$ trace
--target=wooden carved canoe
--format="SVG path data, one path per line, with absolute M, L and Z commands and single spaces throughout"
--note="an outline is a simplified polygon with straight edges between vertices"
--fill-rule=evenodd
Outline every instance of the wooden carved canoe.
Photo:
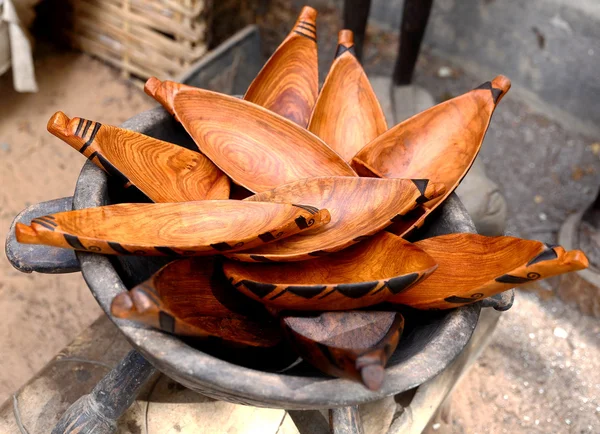
M 261 246 L 243 253 L 227 254 L 228 257 L 248 262 L 289 261 L 307 260 L 341 250 L 378 232 L 390 224 L 400 219 L 419 204 L 426 202 L 444 193 L 444 185 L 429 183 L 425 180 L 414 180 L 337 177 L 307 178 L 247 198 L 245 202 L 254 201 L 288 203 L 300 203 L 316 207 L 328 209 L 331 215 L 331 222 L 325 227 L 311 231 L 307 236 L 295 236 L 285 240 L 280 240 L 268 246 Z
M 309 123 L 308 129 L 319 137 L 340 155 L 346 161 L 350 161 L 362 148 L 387 130 L 387 125 L 384 113 L 364 71 L 356 56 L 354 49 L 353 33 L 349 30 L 341 30 L 338 37 L 338 45 L 335 58 L 319 95 Z
M 475 234 L 450 234 L 422 240 L 415 244 L 429 254 L 438 264 L 438 269 L 427 279 L 420 282 L 407 291 L 391 297 L 388 301 L 421 309 L 447 309 L 475 302 L 505 291 L 513 287 L 559 274 L 588 268 L 588 261 L 584 253 L 578 250 L 566 251 L 561 246 L 550 246 L 538 241 L 526 240 L 507 236 L 495 237 L 487 237 Z
M 377 391 L 384 382 L 386 363 L 397 347 L 404 325 L 404 319 L 400 313 L 379 311 L 352 311 L 348 312 L 325 312 L 315 316 L 282 316 L 281 321 L 292 345 L 302 358 L 323 372 L 333 376 L 350 379 L 363 383 L 369 390 Z
M 465 94 L 437 105 L 395 126 L 365 146 L 353 159 L 352 166 L 362 176 L 372 176 L 386 178 L 427 178 L 434 182 L 443 183 L 446 187 L 446 194 L 425 206 L 420 213 L 416 213 L 412 219 L 397 223 L 388 230 L 401 236 L 422 224 L 427 215 L 447 197 L 458 185 L 470 168 L 479 151 L 493 113 L 498 103 L 510 88 L 510 81 L 505 76 L 499 76 L 492 80 Z
M 208 201 L 150 204 L 119 204 L 58 213 L 33 219 L 30 226 L 18 223 L 15 228 L 18 242 L 32 244 L 44 244 L 58 247 L 116 255 L 126 254 L 145 255 L 211 255 L 254 247 L 290 236 L 304 230 L 317 228 L 330 220 L 329 212 L 311 207 L 283 204 L 234 201 L 230 200 Z
M 80 118 L 69 119 L 63 112 L 57 112 L 50 119 L 47 127 L 49 132 L 61 139 L 85 156 L 99 167 L 118 179 L 125 185 L 134 185 L 154 202 L 181 202 L 211 199 L 228 199 L 230 190 L 229 179 L 208 159 L 200 153 L 138 133 Z
M 276 50 L 250 85 L 245 95 L 244 99 L 274 112 L 294 122 L 305 129 L 307 125 L 318 94 L 318 67 L 316 21 L 317 11 L 311 7 L 305 6 L 302 10 L 291 32 Z
M 369 239 L 336 253 L 312 261 L 272 264 L 261 264 L 230 261 L 224 262 L 223 269 L 233 286 L 246 295 L 276 309 L 327 311 L 356 309 L 380 303 L 395 295 L 405 291 L 413 285 L 431 274 L 438 267 L 434 260 L 421 249 L 397 236 L 384 231 Z
M 219 269 L 220 265 L 214 258 L 189 258 L 172 262 L 163 267 L 148 280 L 128 291 L 117 295 L 111 304 L 111 313 L 118 318 L 133 320 L 175 335 L 202 337 L 214 336 L 228 341 L 251 346 L 271 347 L 280 342 L 281 335 L 279 326 L 270 319 L 269 314 L 261 310 L 262 306 L 254 303 L 231 288 Z
M 316 136 L 292 122 L 261 107 L 243 100 L 210 91 L 198 89 L 193 91 L 180 91 L 175 98 L 175 110 L 182 124 L 198 146 L 201 152 L 209 158 L 236 183 L 253 192 L 262 192 L 297 180 L 319 176 L 340 176 L 357 177 L 355 173 L 345 161 Z

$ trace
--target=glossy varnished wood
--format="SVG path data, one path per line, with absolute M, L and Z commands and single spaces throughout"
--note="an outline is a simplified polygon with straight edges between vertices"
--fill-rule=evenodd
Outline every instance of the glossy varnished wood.
M 318 95 L 318 67 L 316 23 L 317 10 L 307 6 L 302 10 L 291 32 L 273 54 L 253 81 L 245 94 L 244 99 L 264 107 L 294 122 L 304 128 L 308 125 L 310 115 Z
M 138 133 L 80 118 L 69 119 L 63 112 L 57 112 L 52 116 L 47 125 L 48 131 L 60 138 L 108 173 L 121 181 L 125 186 L 134 185 L 154 202 L 180 202 L 213 199 L 228 199 L 230 189 L 229 180 L 226 175 L 207 158 L 200 153 Z
M 428 253 L 439 265 L 438 269 L 427 279 L 413 286 L 410 290 L 392 297 L 389 301 L 421 309 L 447 309 L 471 303 L 497 294 L 519 285 L 563 273 L 585 269 L 588 265 L 588 261 L 583 252 L 576 250 L 566 252 L 561 246 L 549 246 L 541 242 L 510 237 L 487 237 L 475 234 L 449 234 L 420 241 L 415 244 Z
M 172 115 L 179 121 L 174 109 L 174 98 L 177 93 L 182 90 L 194 90 L 198 88 L 169 80 L 162 81 L 155 77 L 150 77 L 145 84 L 144 89 L 145 93 L 154 98 L 158 102 Z
M 376 311 L 351 311 L 349 312 L 325 312 L 315 316 L 304 316 L 292 315 L 282 316 L 281 321 L 292 345 L 304 359 L 323 372 L 333 376 L 346 378 L 361 382 L 370 390 L 378 390 L 384 382 L 386 362 L 396 348 L 403 330 L 404 322 L 402 315 L 396 312 Z
M 198 89 L 193 91 L 180 91 L 175 98 L 175 110 L 182 124 L 204 154 L 209 158 L 235 182 L 254 192 L 262 192 L 296 180 L 319 176 L 357 176 L 344 160 L 317 137 L 294 123 L 259 106 L 230 96 Z
M 225 262 L 223 268 L 225 274 L 236 288 L 246 295 L 277 309 L 306 310 L 318 311 L 355 309 L 380 303 L 391 297 L 404 291 L 433 272 L 437 266 L 434 260 L 421 249 L 397 236 L 384 231 L 369 239 L 344 250 L 313 261 L 305 261 L 296 263 L 258 264 L 230 261 Z
M 395 224 L 390 230 L 399 235 L 403 235 L 422 224 L 427 215 L 447 197 L 458 185 L 470 168 L 479 151 L 496 105 L 510 88 L 510 82 L 505 76 L 498 76 L 491 82 L 487 82 L 470 92 L 437 105 L 393 127 L 361 149 L 353 159 L 352 165 L 361 176 L 371 176 L 393 178 L 427 178 L 434 182 L 442 182 L 446 187 L 446 194 L 429 204 L 411 220 Z
M 111 312 L 115 317 L 137 321 L 172 334 L 201 337 L 214 336 L 232 342 L 253 346 L 275 346 L 281 338 L 278 326 L 272 322 L 267 313 L 260 306 L 235 291 L 229 284 L 222 274 L 219 261 L 212 258 L 190 258 L 175 261 L 162 268 L 149 279 L 131 290 L 116 296 L 111 305 Z
M 330 210 L 331 222 L 324 227 L 307 232 L 305 236 L 297 236 L 275 242 L 268 246 L 261 246 L 243 253 L 227 255 L 240 260 L 252 262 L 279 261 L 293 261 L 310 259 L 343 249 L 376 233 L 395 221 L 400 220 L 419 203 L 425 202 L 444 193 L 444 185 L 429 183 L 425 180 L 377 179 L 372 178 L 325 177 L 306 179 L 292 183 L 249 197 L 244 201 L 258 201 L 292 203 L 300 203 Z
M 18 242 L 33 244 L 43 244 L 66 248 L 108 254 L 163 255 L 210 255 L 254 247 L 290 236 L 304 230 L 326 224 L 330 219 L 329 211 L 287 204 L 259 203 L 225 200 L 219 201 L 208 201 L 150 204 L 119 204 L 59 213 L 33 219 L 30 226 L 18 223 L 15 228 Z
M 311 117 L 308 129 L 319 137 L 343 157 L 345 161 L 351 161 L 358 151 L 387 130 L 387 125 L 383 111 L 364 71 L 356 57 L 353 36 L 351 30 L 341 30 L 339 34 L 336 55 L 320 93 Z

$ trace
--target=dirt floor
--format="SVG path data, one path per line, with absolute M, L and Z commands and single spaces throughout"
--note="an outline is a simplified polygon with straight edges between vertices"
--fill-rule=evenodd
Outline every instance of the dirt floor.
M 85 55 L 76 53 L 61 53 L 41 49 L 36 62 L 36 71 L 40 91 L 36 94 L 18 94 L 12 88 L 11 73 L 0 76 L 0 92 L 2 96 L 0 107 L 0 230 L 0 239 L 4 240 L 11 222 L 15 215 L 28 205 L 38 202 L 72 195 L 76 180 L 85 158 L 73 149 L 46 131 L 46 122 L 55 111 L 61 110 L 71 117 L 77 116 L 117 125 L 133 115 L 155 105 L 141 90 L 121 79 L 116 71 Z M 4 400 L 96 318 L 102 313 L 79 273 L 68 275 L 23 274 L 13 269 L 2 252 L 0 256 L 0 314 L 4 322 L 0 332 L 0 402 Z

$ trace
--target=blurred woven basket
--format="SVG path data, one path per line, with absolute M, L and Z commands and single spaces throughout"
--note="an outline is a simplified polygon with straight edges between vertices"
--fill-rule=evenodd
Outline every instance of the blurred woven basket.
M 98 57 L 120 69 L 124 77 L 144 80 L 151 76 L 156 76 L 162 79 L 175 79 L 208 51 L 212 0 L 69 0 L 73 10 L 73 26 L 67 33 L 72 44 L 83 51 Z

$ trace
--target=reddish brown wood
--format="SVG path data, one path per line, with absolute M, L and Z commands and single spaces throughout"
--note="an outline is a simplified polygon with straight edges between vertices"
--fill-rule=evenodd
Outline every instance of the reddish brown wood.
M 247 90 L 244 99 L 264 107 L 294 122 L 303 128 L 307 126 L 310 115 L 318 95 L 318 67 L 316 21 L 317 11 L 311 7 L 305 6 L 302 10 L 295 24 L 293 29 L 267 62 Z
M 422 224 L 427 215 L 441 203 L 458 185 L 468 171 L 478 153 L 496 105 L 510 88 L 510 81 L 505 76 L 499 76 L 494 79 L 465 94 L 437 105 L 395 126 L 364 147 L 353 159 L 352 165 L 361 176 L 371 176 L 389 178 L 427 178 L 434 182 L 443 183 L 446 187 L 446 194 L 424 207 L 423 211 L 410 221 L 399 222 L 389 229 L 395 234 L 403 235 Z
M 33 219 L 30 227 L 20 223 L 16 225 L 16 239 L 22 243 L 48 245 L 107 254 L 166 255 L 212 255 L 224 252 L 251 248 L 287 237 L 306 229 L 318 227 L 330 221 L 330 213 L 326 210 L 287 204 L 264 203 L 227 200 L 219 201 L 207 201 L 152 204 L 119 204 L 58 213 Z
M 451 234 L 422 240 L 415 244 L 428 253 L 439 265 L 437 270 L 427 279 L 420 282 L 409 290 L 390 298 L 389 301 L 421 309 L 447 309 L 471 303 L 497 294 L 519 285 L 560 274 L 587 268 L 588 261 L 584 253 L 578 250 L 566 251 L 561 246 L 549 246 L 541 242 L 509 237 L 487 237 L 475 234 Z
M 358 151 L 387 130 L 387 125 L 383 111 L 364 71 L 355 55 L 353 33 L 349 30 L 341 30 L 339 34 L 336 55 L 320 93 L 309 123 L 308 129 L 318 136 L 347 161 L 351 161 Z
M 191 150 L 138 133 L 80 118 L 69 119 L 63 112 L 57 112 L 50 119 L 47 126 L 49 132 L 61 139 L 85 156 L 103 170 L 119 179 L 126 185 L 135 185 L 154 202 L 180 202 L 213 199 L 227 199 L 229 195 L 229 180 L 225 174 L 202 154 Z
M 175 98 L 175 111 L 183 125 L 203 153 L 227 174 L 236 183 L 254 192 L 265 191 L 296 180 L 319 176 L 357 176 L 345 161 L 316 136 L 288 120 L 252 103 L 218 93 L 198 89 L 193 91 L 180 91 Z
M 323 311 L 328 310 L 350 310 L 377 304 L 407 289 L 433 272 L 437 266 L 434 260 L 422 250 L 401 238 L 387 232 L 381 232 L 369 239 L 351 247 L 317 260 L 291 263 L 267 264 L 258 264 L 230 261 L 225 262 L 223 268 L 225 274 L 236 288 L 246 295 L 274 308 L 279 309 Z
M 420 203 L 430 200 L 444 193 L 443 185 L 429 183 L 425 180 L 416 180 L 386 179 L 339 177 L 308 178 L 252 196 L 244 201 L 255 201 L 297 203 L 328 209 L 331 214 L 331 221 L 325 228 L 308 231 L 305 236 L 299 236 L 275 242 L 268 246 L 261 246 L 243 253 L 232 254 L 227 256 L 249 262 L 278 261 L 293 261 L 310 259 L 343 249 L 376 233 L 391 223 L 398 220 Z
M 121 293 L 112 301 L 111 312 L 115 317 L 137 321 L 173 334 L 200 337 L 215 336 L 228 341 L 253 346 L 275 346 L 281 339 L 279 327 L 271 321 L 267 313 L 254 303 L 235 291 L 226 280 L 220 271 L 220 264 L 212 258 L 191 258 L 175 261 L 166 265 L 149 279 L 128 292 Z
M 171 114 L 178 120 L 179 120 L 174 110 L 174 99 L 176 94 L 182 90 L 194 90 L 198 88 L 168 80 L 162 81 L 155 77 L 150 77 L 145 84 L 144 89 L 145 93 L 154 98 L 158 102 Z
M 349 312 L 327 312 L 314 316 L 283 316 L 281 320 L 290 342 L 302 358 L 329 375 L 350 379 L 361 382 L 369 389 L 376 391 L 382 386 L 385 376 L 385 364 L 395 350 L 403 330 L 404 322 L 401 313 L 377 311 L 351 311 Z

